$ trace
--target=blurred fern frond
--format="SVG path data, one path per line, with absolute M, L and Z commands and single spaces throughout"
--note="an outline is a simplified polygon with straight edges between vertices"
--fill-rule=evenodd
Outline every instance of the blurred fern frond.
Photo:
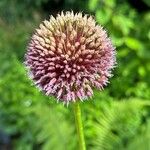
M 149 143 L 150 139 L 150 119 L 147 124 L 146 123 L 146 127 L 145 125 L 144 128 L 141 134 L 138 135 L 140 136 L 137 136 L 129 142 L 128 146 L 127 146 L 126 150 L 136 150 L 134 149 L 139 150 L 150 150 L 150 141 Z
M 112 102 L 111 107 L 106 107 L 106 109 L 105 109 L 102 117 L 98 119 L 100 120 L 99 121 L 95 126 L 96 131 L 97 135 L 95 143 L 94 150 L 120 150 L 125 148 L 128 144 L 128 140 L 133 138 L 136 135 L 134 134 L 138 134 L 138 129 L 139 129 L 141 125 L 142 111 L 141 111 L 144 106 L 150 106 L 150 102 L 149 101 L 139 100 L 128 100 L 124 101 L 116 101 Z M 146 149 L 142 149 L 140 150 L 144 150 Z
M 69 123 L 69 120 L 66 119 L 64 115 L 65 109 L 63 106 L 58 108 L 59 107 L 53 107 L 53 108 L 46 105 L 44 106 L 40 104 L 35 107 L 36 116 L 37 115 L 38 117 L 40 122 L 38 122 L 37 127 L 37 139 L 39 144 L 40 142 L 42 146 L 42 150 L 48 150 L 52 149 L 59 150 L 70 150 L 75 149 L 76 143 L 76 139 L 74 135 L 74 126 Z

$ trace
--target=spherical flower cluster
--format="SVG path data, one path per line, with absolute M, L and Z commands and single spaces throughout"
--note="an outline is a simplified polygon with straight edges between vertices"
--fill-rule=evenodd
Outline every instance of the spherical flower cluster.
M 112 45 L 111 41 L 107 36 L 106 31 L 99 25 L 97 25 L 93 17 L 80 13 L 66 12 L 65 15 L 62 11 L 60 15 L 59 13 L 55 19 L 52 15 L 49 21 L 45 20 L 36 31 L 33 35 L 26 54 L 25 59 L 25 63 L 28 68 L 30 76 L 34 81 L 35 84 L 47 95 L 51 95 L 55 96 L 58 100 L 62 101 L 67 104 L 70 102 L 74 101 L 87 99 L 93 95 L 93 91 L 92 88 L 95 87 L 101 90 L 108 82 L 108 78 L 111 77 L 111 71 L 114 66 L 116 62 L 115 55 L 115 50 Z

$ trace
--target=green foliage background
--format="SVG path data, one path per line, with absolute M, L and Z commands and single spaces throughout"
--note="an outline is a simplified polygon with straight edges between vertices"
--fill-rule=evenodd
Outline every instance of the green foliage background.
M 57 104 L 54 98 L 46 97 L 33 86 L 28 78 L 23 64 L 25 51 L 32 34 L 41 21 L 49 17 L 50 14 L 55 14 L 63 10 L 69 10 L 80 11 L 91 14 L 96 18 L 97 22 L 105 27 L 113 41 L 117 52 L 117 68 L 113 71 L 114 77 L 110 79 L 110 84 L 106 87 L 104 91 L 94 91 L 95 95 L 91 100 L 81 103 L 87 149 L 92 150 L 150 150 L 150 73 L 150 2 L 147 0 L 138 0 L 135 5 L 132 0 L 81 0 L 21 0 L 1 0 L 0 3 L 0 150 L 7 146 L 7 149 L 22 150 L 77 150 L 78 148 L 73 113 L 71 104 L 67 109 L 61 104 Z M 7 142 L 3 139 L 8 138 Z

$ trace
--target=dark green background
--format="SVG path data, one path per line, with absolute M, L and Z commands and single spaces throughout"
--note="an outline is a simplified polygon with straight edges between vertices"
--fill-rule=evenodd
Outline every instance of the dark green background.
M 59 12 L 69 10 L 86 13 L 93 15 L 98 23 L 104 26 L 112 40 L 117 52 L 117 67 L 113 72 L 114 76 L 110 80 L 110 84 L 106 87 L 104 91 L 94 91 L 94 96 L 91 100 L 81 103 L 87 149 L 92 150 L 150 150 L 150 72 L 150 0 L 0 0 L 0 150 L 74 150 L 78 150 L 77 145 L 77 141 L 73 113 L 71 103 L 68 107 L 64 107 L 61 103 L 57 104 L 53 97 L 46 97 L 33 86 L 27 76 L 24 65 L 24 56 L 30 37 L 41 21 L 48 19 L 51 14 L 55 15 Z

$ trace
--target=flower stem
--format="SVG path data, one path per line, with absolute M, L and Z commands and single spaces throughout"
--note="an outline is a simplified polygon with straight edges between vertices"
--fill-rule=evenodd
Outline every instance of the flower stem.
M 85 142 L 84 137 L 83 128 L 81 114 L 80 106 L 79 102 L 75 102 L 73 105 L 75 120 L 76 126 L 78 137 L 79 144 L 80 150 L 86 150 Z

